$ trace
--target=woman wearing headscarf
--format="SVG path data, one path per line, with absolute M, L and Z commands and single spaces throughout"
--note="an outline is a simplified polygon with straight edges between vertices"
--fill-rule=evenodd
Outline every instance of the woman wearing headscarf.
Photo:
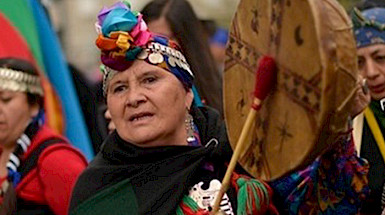
M 79 174 L 86 167 L 87 162 L 81 153 L 70 145 L 68 140 L 44 125 L 44 115 L 43 104 L 44 94 L 37 70 L 27 61 L 15 58 L 1 58 L 0 63 L 0 188 L 1 214 L 54 214 L 63 215 L 67 213 L 71 191 Z
M 99 13 L 97 27 L 99 34 L 96 44 L 101 50 L 102 70 L 104 74 L 104 90 L 109 112 L 116 128 L 107 138 L 98 154 L 78 180 L 71 199 L 70 214 L 208 214 L 221 185 L 221 181 L 226 170 L 226 163 L 231 155 L 231 149 L 228 143 L 224 125 L 218 112 L 208 107 L 196 107 L 192 105 L 193 99 L 192 87 L 194 75 L 178 44 L 164 36 L 157 35 L 149 32 L 140 14 L 131 10 L 128 2 L 120 2 L 109 8 L 105 8 Z M 271 192 L 266 183 L 235 174 L 231 188 L 223 197 L 220 209 L 226 214 L 236 214 L 240 211 L 274 211 L 274 207 L 267 201 Z M 253 202 L 252 206 L 246 203 Z
M 120 214 L 209 214 L 211 210 L 232 153 L 228 140 L 225 127 L 218 112 L 208 107 L 196 107 L 192 105 L 193 95 L 191 88 L 194 75 L 178 45 L 166 37 L 154 34 L 148 31 L 140 13 L 131 11 L 128 2 L 119 2 L 109 8 L 103 8 L 98 17 L 97 27 L 99 34 L 95 44 L 101 49 L 102 70 L 104 74 L 104 91 L 109 112 L 116 128 L 106 139 L 99 153 L 79 178 L 71 198 L 70 215 Z M 353 214 L 358 211 L 362 198 L 365 194 L 365 184 L 367 165 L 356 157 L 349 131 L 338 139 L 331 149 L 306 169 L 275 181 L 270 184 L 277 191 L 278 197 L 275 202 L 282 212 L 290 214 L 313 214 L 317 213 L 334 214 Z M 221 200 L 220 211 L 224 214 L 278 214 L 277 209 L 273 206 L 272 191 L 268 184 L 241 174 L 242 170 L 238 167 L 231 177 L 230 187 Z
M 385 151 L 384 147 L 385 121 L 385 8 L 376 7 L 367 9 L 361 12 L 356 9 L 353 13 L 353 20 L 357 45 L 358 64 L 361 75 L 366 78 L 370 94 L 371 100 L 368 108 L 360 115 L 356 117 L 354 125 L 354 135 L 356 146 L 360 156 L 368 160 L 370 167 L 368 177 L 370 190 L 371 190 L 368 200 L 364 204 L 362 214 L 380 214 L 382 209 L 385 205 L 385 194 L 384 190 L 385 176 Z

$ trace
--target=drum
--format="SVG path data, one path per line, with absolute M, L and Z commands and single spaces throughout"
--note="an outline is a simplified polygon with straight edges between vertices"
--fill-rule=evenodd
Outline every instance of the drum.
M 351 95 L 354 94 L 357 77 L 356 51 L 351 22 L 343 7 L 333 0 L 241 0 L 232 22 L 227 46 L 224 76 L 224 112 L 230 143 L 234 149 L 250 108 L 254 86 L 255 74 L 258 58 L 263 55 L 272 56 L 276 61 L 278 67 L 277 82 L 272 92 L 266 99 L 257 114 L 257 118 L 253 126 L 253 133 L 247 137 L 247 148 L 241 153 L 240 164 L 254 177 L 266 180 L 272 180 L 308 165 L 329 148 L 341 134 L 348 130 L 347 123 L 352 102 Z

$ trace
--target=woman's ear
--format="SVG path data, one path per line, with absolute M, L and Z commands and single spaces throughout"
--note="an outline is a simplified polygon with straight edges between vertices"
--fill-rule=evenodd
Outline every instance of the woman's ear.
M 40 106 L 38 103 L 33 103 L 35 104 L 30 104 L 30 112 L 29 110 L 31 118 L 33 118 L 37 116 L 39 112 Z
M 190 110 L 194 97 L 194 95 L 192 89 L 189 89 L 186 94 L 186 98 L 185 102 L 187 110 Z

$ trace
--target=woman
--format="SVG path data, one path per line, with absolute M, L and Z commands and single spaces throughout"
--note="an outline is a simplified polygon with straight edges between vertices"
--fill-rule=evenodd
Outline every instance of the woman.
M 227 143 L 226 133 L 220 115 L 208 107 L 192 107 L 193 95 L 191 88 L 194 76 L 177 43 L 165 37 L 149 33 L 140 14 L 131 11 L 127 4 L 118 3 L 110 8 L 103 9 L 99 15 L 100 33 L 96 43 L 102 52 L 101 58 L 104 65 L 104 87 L 108 109 L 116 128 L 106 139 L 99 153 L 80 177 L 75 187 L 70 206 L 70 214 L 196 214 L 208 214 L 220 185 L 231 151 Z M 246 206 L 246 200 L 255 201 L 255 195 L 236 195 L 238 190 L 249 188 L 262 198 L 260 210 L 264 212 L 273 209 L 264 201 L 271 193 L 264 183 L 238 176 L 233 181 L 237 185 L 232 187 L 223 198 L 221 209 L 227 214 L 235 214 L 239 211 L 258 210 Z M 238 204 L 240 198 L 245 204 Z M 257 192 L 260 187 L 263 191 Z
M 107 105 L 116 128 L 106 139 L 100 152 L 79 178 L 72 196 L 70 211 L 71 215 L 105 214 L 209 214 L 221 185 L 228 161 L 232 153 L 220 115 L 210 108 L 191 106 L 193 98 L 191 87 L 194 76 L 186 60 L 175 42 L 167 38 L 150 33 L 140 14 L 131 11 L 129 5 L 124 3 L 118 3 L 110 8 L 105 8 L 100 12 L 98 24 L 99 35 L 96 44 L 102 50 L 101 59 L 103 63 L 104 83 L 104 91 L 107 98 Z M 351 214 L 357 211 L 364 188 L 367 169 L 356 157 L 350 136 L 348 132 L 337 141 L 334 149 L 324 155 L 308 168 L 296 174 L 271 183 L 279 195 L 276 203 L 283 212 L 294 214 L 308 214 L 320 212 L 327 214 Z M 272 203 L 272 189 L 265 183 L 234 172 L 231 179 L 230 188 L 222 198 L 220 209 L 224 214 L 278 214 Z M 335 191 L 337 195 L 327 196 Z
M 222 115 L 222 82 L 221 71 L 215 68 L 216 64 L 214 59 L 210 52 L 210 47 L 204 32 L 203 26 L 195 14 L 189 2 L 182 0 L 155 0 L 148 3 L 142 10 L 143 18 L 148 25 L 149 31 L 160 34 L 177 41 L 181 47 L 183 52 L 186 53 L 186 58 L 193 71 L 196 71 L 194 84 L 197 88 L 193 87 L 194 97 L 194 103 L 198 106 L 202 106 L 202 102 L 216 109 Z M 108 131 L 112 132 L 115 127 L 111 120 L 108 108 L 104 114 L 107 124 Z
M 364 113 L 355 118 L 354 128 L 355 140 L 357 150 L 362 157 L 367 159 L 371 168 L 368 175 L 369 185 L 371 192 L 367 201 L 363 204 L 362 214 L 380 214 L 385 205 L 385 193 L 384 189 L 385 183 L 385 153 L 381 146 L 384 144 L 385 124 L 384 103 L 385 105 L 385 12 L 385 8 L 378 7 L 374 7 L 362 11 L 362 13 L 357 10 L 353 12 L 352 16 L 357 44 L 358 66 L 361 75 L 367 79 L 371 100 L 369 106 Z
M 164 35 L 177 41 L 180 45 L 193 72 L 195 72 L 195 80 L 194 84 L 197 88 L 199 94 L 205 102 L 208 105 L 216 109 L 222 114 L 223 109 L 222 104 L 222 78 L 221 71 L 218 71 L 217 66 L 213 57 L 211 54 L 208 41 L 208 35 L 206 35 L 202 25 L 197 17 L 188 1 L 184 0 L 153 0 L 142 9 L 143 18 L 152 32 Z
M 44 93 L 36 69 L 26 61 L 14 58 L 2 58 L 0 62 L 0 144 L 1 151 L 0 158 L 1 210 L 3 214 L 55 214 L 62 215 L 67 214 L 70 194 L 77 177 L 86 166 L 87 162 L 81 153 L 70 145 L 66 139 L 44 125 L 43 97 Z

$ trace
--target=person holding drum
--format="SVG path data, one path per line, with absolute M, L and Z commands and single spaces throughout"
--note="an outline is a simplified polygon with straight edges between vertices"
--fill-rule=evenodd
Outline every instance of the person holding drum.
M 224 110 L 229 139 L 236 154 L 239 145 L 237 140 L 243 137 L 240 127 L 250 122 L 249 118 L 255 99 L 249 95 L 254 86 L 258 87 L 254 80 L 260 71 L 255 72 L 258 59 L 262 56 L 271 56 L 277 62 L 277 78 L 276 83 L 257 111 L 251 116 L 255 116 L 255 123 L 245 139 L 247 143 L 240 153 L 239 163 L 254 177 L 268 181 L 274 192 L 274 203 L 282 214 L 358 214 L 363 201 L 368 194 L 367 175 L 369 167 L 366 162 L 358 157 L 355 151 L 350 120 L 366 106 L 365 100 L 354 105 L 355 95 L 362 96 L 362 83 L 358 77 L 356 47 L 350 19 L 341 5 L 335 0 L 271 1 L 241 0 L 230 28 L 229 40 L 224 75 Z
M 354 125 L 354 137 L 356 146 L 360 156 L 368 160 L 370 167 L 368 178 L 371 192 L 369 198 L 365 203 L 362 210 L 362 214 L 380 214 L 385 204 L 385 194 L 384 190 L 385 176 L 385 144 L 384 140 L 385 128 L 385 8 L 376 7 L 364 10 L 362 13 L 356 9 L 353 12 L 352 19 L 354 24 L 355 34 L 357 44 L 358 62 L 358 66 L 362 76 L 366 79 L 371 98 L 371 102 L 364 112 L 355 118 Z

